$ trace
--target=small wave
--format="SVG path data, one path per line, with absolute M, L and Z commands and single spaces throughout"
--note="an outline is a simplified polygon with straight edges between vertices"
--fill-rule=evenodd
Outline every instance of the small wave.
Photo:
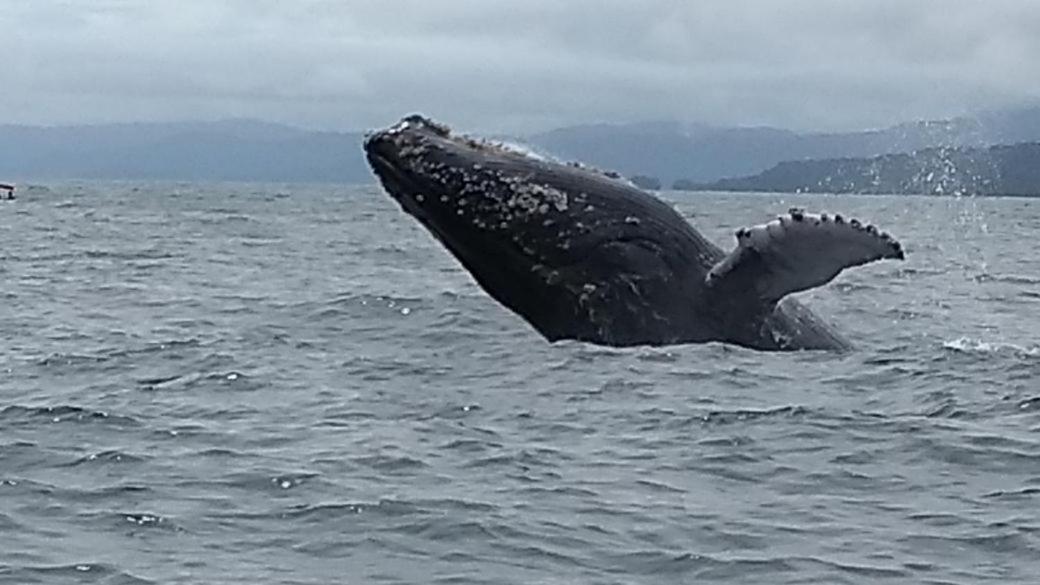
M 118 358 L 125 358 L 168 351 L 201 346 L 202 342 L 196 338 L 174 339 L 150 343 L 142 347 L 114 349 L 108 351 L 92 354 L 62 353 L 52 353 L 38 360 L 36 364 L 42 367 L 73 367 L 86 364 L 94 364 L 106 362 Z
M 122 511 L 113 510 L 84 512 L 77 514 L 77 521 L 93 528 L 122 533 L 130 535 L 141 534 L 145 531 L 171 532 L 176 533 L 186 532 L 185 528 L 179 525 L 171 517 L 148 511 Z
M 667 424 L 680 424 L 684 426 L 692 424 L 703 425 L 726 425 L 756 421 L 761 419 L 782 418 L 791 418 L 807 416 L 811 414 L 810 410 L 805 407 L 794 405 L 765 409 L 710 410 L 700 415 L 674 420 L 677 422 Z
M 270 478 L 270 484 L 280 490 L 287 490 L 295 488 L 310 480 L 312 478 L 317 476 L 317 474 L 291 474 L 278 476 Z
M 187 375 L 171 375 L 151 377 L 141 378 L 137 380 L 137 383 L 150 389 L 159 388 L 167 386 L 174 385 L 187 379 L 191 378 L 191 374 Z M 201 376 L 196 374 L 195 379 Z
M 504 446 L 500 443 L 478 439 L 464 438 L 456 438 L 448 441 L 440 446 L 441 449 L 447 451 L 454 451 L 472 455 L 481 454 L 493 449 L 499 449 Z
M 251 473 L 239 473 L 231 474 L 221 481 L 223 485 L 249 491 L 256 491 L 274 493 L 279 493 L 295 489 L 315 481 L 320 477 L 318 473 L 306 472 L 290 472 L 286 473 L 265 474 Z M 199 456 L 214 456 L 215 452 L 211 450 Z M 232 457 L 240 457 L 240 453 L 233 453 Z M 227 455 L 221 454 L 217 457 L 226 457 Z
M 989 342 L 978 339 L 974 339 L 966 337 L 962 337 L 957 339 L 943 342 L 943 348 L 949 350 L 961 353 L 972 354 L 1005 354 L 1010 353 L 1024 356 L 1035 357 L 1040 356 L 1040 347 L 1037 346 L 1029 347 L 1012 343 L 1002 342 Z
M 355 306 L 359 305 L 368 307 L 379 308 L 385 307 L 392 309 L 399 308 L 407 305 L 419 303 L 422 299 L 411 297 L 402 297 L 386 295 L 358 294 L 347 293 L 336 297 L 327 303 L 329 306 Z
M 377 502 L 339 502 L 324 504 L 304 504 L 292 507 L 289 512 L 284 515 L 288 517 L 309 520 L 316 520 L 321 523 L 329 522 L 329 519 L 362 514 L 396 517 L 424 513 L 425 509 L 410 502 L 391 500 L 381 500 Z
M 716 581 L 730 578 L 743 580 L 755 575 L 767 574 L 774 576 L 778 573 L 794 571 L 793 567 L 788 559 L 761 559 L 719 558 L 709 555 L 689 553 L 675 553 L 656 551 L 638 551 L 621 555 L 617 558 L 615 570 L 619 569 L 626 573 L 632 573 L 659 576 L 689 574 L 695 578 Z
M 342 367 L 346 368 L 348 375 L 359 377 L 366 382 L 390 380 L 403 375 L 418 375 L 443 376 L 451 372 L 450 368 L 441 364 L 432 363 L 428 364 L 417 364 L 391 358 L 372 358 L 365 356 L 358 356 L 343 363 Z M 461 407 L 467 413 L 474 405 L 467 405 Z M 436 413 L 429 418 L 438 417 Z M 459 416 L 457 412 L 451 414 Z
M 916 267 L 903 267 L 894 269 L 892 273 L 895 278 L 905 278 L 918 275 L 925 276 L 940 276 L 945 274 L 949 271 L 946 269 L 931 269 Z
M 423 302 L 416 298 L 378 296 L 374 295 L 342 295 L 328 302 L 322 307 L 309 315 L 309 320 L 317 322 L 327 322 L 331 320 L 342 320 L 350 316 L 365 315 L 384 317 L 390 315 L 401 317 L 408 317 Z M 385 328 L 385 324 L 381 321 L 380 326 Z
M 1040 396 L 1037 396 L 1018 401 L 1016 405 L 1019 411 L 1030 411 L 1040 409 Z
M 119 515 L 121 520 L 126 523 L 130 523 L 140 527 L 155 528 L 159 528 L 178 531 L 182 529 L 174 524 L 169 518 L 157 514 L 147 513 L 138 513 L 123 513 Z
M 53 583 L 57 581 L 82 582 L 117 583 L 121 585 L 148 585 L 156 583 L 120 570 L 110 565 L 85 561 L 81 563 L 61 565 L 41 566 L 10 566 L 0 565 L 0 580 L 12 583 Z
M 10 477 L 5 479 L 0 477 L 0 493 L 7 495 L 41 497 L 56 501 L 73 502 L 81 505 L 88 502 L 122 502 L 124 505 L 128 498 L 143 495 L 153 494 L 152 488 L 143 485 L 131 484 L 119 484 L 93 488 L 66 487 L 22 478 Z
M 134 484 L 118 484 L 92 489 L 67 488 L 60 490 L 63 499 L 80 503 L 93 501 L 106 502 L 120 502 L 125 505 L 129 498 L 150 496 L 155 492 L 152 488 L 147 486 Z
M 432 498 L 430 499 L 422 499 L 410 500 L 413 504 L 423 509 L 432 509 L 439 513 L 452 512 L 464 513 L 485 512 L 492 512 L 498 510 L 497 506 L 484 502 L 454 498 Z
M 1040 284 L 1040 278 L 1024 275 L 1017 275 L 1013 274 L 1003 275 L 996 275 L 988 273 L 982 273 L 974 276 L 973 280 L 980 283 L 987 282 L 999 282 L 1013 284 L 1036 285 Z
M 468 542 L 497 540 L 499 536 L 493 527 L 484 522 L 475 520 L 453 520 L 448 517 L 444 517 L 418 521 L 396 527 L 397 532 L 419 536 L 436 541 L 457 541 Z
M 895 568 L 845 563 L 817 558 L 796 558 L 791 561 L 795 563 L 803 562 L 807 564 L 814 564 L 842 574 L 849 574 L 861 577 L 878 580 L 881 579 L 904 579 L 910 576 L 907 571 Z M 824 578 L 819 582 L 828 582 Z
M 403 456 L 374 455 L 353 458 L 354 462 L 371 468 L 379 471 L 388 473 L 410 471 L 427 467 L 426 463 L 420 460 L 411 457 Z
M 70 354 L 57 353 L 53 353 L 37 361 L 37 365 L 46 367 L 53 366 L 73 366 L 83 364 L 100 363 L 109 360 L 110 356 L 100 355 Z
M 56 253 L 25 255 L 9 253 L 4 255 L 5 260 L 11 262 L 57 262 L 77 259 L 82 256 L 77 253 L 67 252 L 65 253 Z
M 916 320 L 926 316 L 923 312 L 914 311 L 896 307 L 885 311 L 885 315 L 895 321 Z
M 979 414 L 961 405 L 954 399 L 946 399 L 927 409 L 923 413 L 924 416 L 929 418 L 950 419 L 968 419 L 977 418 Z
M 976 535 L 951 535 L 946 532 L 942 534 L 909 534 L 902 540 L 907 544 L 923 549 L 948 550 L 952 548 L 966 551 L 974 549 L 984 554 L 989 555 L 1035 554 L 1035 550 L 1031 545 L 1029 538 L 1016 532 L 1011 532 Z M 965 518 L 954 516 L 949 516 L 949 525 L 954 525 L 965 522 Z M 941 528 L 949 528 L 945 525 L 940 525 Z
M 139 250 L 129 251 L 97 250 L 87 250 L 83 254 L 86 258 L 95 259 L 134 260 L 141 260 L 145 259 L 152 260 L 177 258 L 177 255 L 157 249 L 148 248 Z
M 326 522 L 331 518 L 359 515 L 397 517 L 434 514 L 440 516 L 450 513 L 466 514 L 494 512 L 498 508 L 487 503 L 477 501 L 448 498 L 417 500 L 381 499 L 371 502 L 340 502 L 316 504 L 306 504 L 294 506 L 285 516 L 296 519 L 315 520 Z
M 646 479 L 637 479 L 636 484 L 646 487 L 652 491 L 662 493 L 668 493 L 683 494 L 687 493 L 687 490 L 663 482 Z
M 382 243 L 371 248 L 371 251 L 379 254 L 399 257 L 403 259 L 411 259 L 414 252 L 411 248 L 400 244 L 390 243 Z
M 225 210 L 219 210 L 206 216 L 199 217 L 197 221 L 204 225 L 217 225 L 229 223 L 258 223 L 258 221 L 250 216 Z M 216 215 L 216 213 L 224 213 L 224 215 Z
M 206 373 L 202 372 L 191 372 L 183 374 L 149 377 L 137 380 L 138 384 L 145 390 L 156 391 L 184 390 L 199 387 L 219 387 L 226 390 L 245 391 L 254 391 L 264 387 L 264 383 L 254 379 L 246 374 L 235 370 Z
M 88 455 L 80 458 L 70 463 L 65 466 L 73 467 L 89 465 L 104 465 L 133 463 L 142 462 L 144 458 L 116 450 L 110 450 Z
M 503 466 L 508 469 L 517 469 L 528 470 L 539 467 L 553 466 L 555 464 L 549 459 L 558 459 L 558 453 L 554 451 L 545 449 L 534 451 L 525 449 L 514 453 L 501 454 L 478 458 L 469 461 L 462 466 L 466 468 L 478 469 Z
M 654 363 L 675 363 L 680 361 L 680 354 L 674 351 L 658 348 L 643 348 L 635 357 L 640 361 Z
M 465 309 L 453 308 L 442 309 L 436 314 L 433 321 L 429 323 L 421 334 L 422 338 L 430 343 L 439 344 L 449 342 L 461 335 L 465 335 L 471 332 L 480 331 L 482 335 L 488 335 L 489 323 L 488 318 L 481 313 Z
M 875 285 L 866 283 L 844 282 L 838 282 L 831 287 L 836 291 L 843 294 L 850 293 L 856 293 L 864 291 L 873 291 L 879 288 Z
M 355 503 L 340 503 L 310 504 L 297 506 L 285 515 L 290 518 L 310 521 L 313 520 L 322 523 L 335 519 L 361 514 L 366 511 L 391 515 L 402 515 L 399 513 L 395 514 L 390 506 L 381 507 L 379 503 L 371 504 L 359 502 Z M 402 513 L 411 513 L 411 508 Z
M 41 419 L 46 419 L 52 423 L 72 422 L 97 423 L 134 427 L 141 426 L 141 423 L 132 417 L 123 415 L 114 415 L 104 411 L 93 410 L 71 405 L 65 405 L 38 407 L 33 407 L 18 405 L 11 405 L 0 410 L 0 420 L 10 421 L 15 423 L 37 421 Z
M 203 345 L 200 339 L 194 337 L 185 339 L 172 339 L 151 343 L 143 347 L 112 352 L 111 356 L 129 356 L 141 354 L 146 354 L 162 352 L 174 349 L 178 349 L 198 347 Z
M 1026 500 L 1031 501 L 1035 498 L 1040 499 L 1040 487 L 1026 487 L 1016 490 L 999 490 L 984 494 L 982 497 L 994 499 L 1003 499 Z

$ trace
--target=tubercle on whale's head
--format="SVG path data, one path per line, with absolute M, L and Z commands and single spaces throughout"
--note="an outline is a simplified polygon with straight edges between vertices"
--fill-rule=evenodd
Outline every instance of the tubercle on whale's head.
M 369 142 L 377 141 L 386 137 L 392 137 L 413 130 L 427 131 L 435 135 L 445 138 L 449 138 L 452 134 L 450 128 L 443 124 L 438 123 L 420 114 L 412 114 L 402 118 L 398 123 L 385 129 L 366 134 L 366 150 Z

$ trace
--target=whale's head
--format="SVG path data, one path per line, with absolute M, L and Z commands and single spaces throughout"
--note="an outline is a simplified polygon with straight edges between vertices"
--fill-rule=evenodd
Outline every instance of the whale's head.
M 482 164 L 492 148 L 475 142 L 469 143 L 451 133 L 449 129 L 421 116 L 413 115 L 388 128 L 370 134 L 365 138 L 364 149 L 368 162 L 389 195 L 409 214 L 413 216 L 440 239 L 490 239 L 484 231 L 496 229 L 501 222 L 507 220 L 506 213 L 496 213 L 488 207 L 501 205 L 494 197 L 502 192 L 498 177 Z
M 573 203 L 566 192 L 553 185 L 547 177 L 537 181 L 539 158 L 518 149 L 453 134 L 448 128 L 421 116 L 413 115 L 386 129 L 369 134 L 363 146 L 368 162 L 390 196 L 398 202 L 404 211 L 413 216 L 440 239 L 462 241 L 507 247 L 522 246 L 519 235 L 545 231 L 558 232 L 552 227 Z

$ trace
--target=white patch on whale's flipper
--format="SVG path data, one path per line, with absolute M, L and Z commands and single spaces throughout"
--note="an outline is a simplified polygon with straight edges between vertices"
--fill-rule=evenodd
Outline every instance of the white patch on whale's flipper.
M 861 265 L 885 258 L 904 259 L 904 253 L 899 243 L 873 226 L 862 224 L 855 219 L 847 220 L 838 215 L 812 214 L 792 208 L 789 212 L 768 223 L 737 230 L 738 247 L 710 270 L 706 278 L 709 286 L 716 287 L 738 286 L 748 292 L 749 286 L 761 300 L 772 303 L 789 294 L 823 285 L 838 275 L 843 269 Z

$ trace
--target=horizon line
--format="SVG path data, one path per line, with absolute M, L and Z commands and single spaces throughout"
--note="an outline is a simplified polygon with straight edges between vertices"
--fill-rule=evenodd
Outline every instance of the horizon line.
M 849 134 L 881 131 L 909 125 L 948 124 L 959 121 L 976 120 L 984 116 L 1002 112 L 1040 110 L 1040 105 L 998 110 L 988 110 L 944 118 L 916 118 L 879 126 L 839 130 L 811 129 L 797 129 L 780 125 L 760 124 L 717 124 L 703 121 L 660 118 L 647 118 L 635 120 L 597 121 L 578 122 L 554 126 L 547 129 L 526 131 L 518 135 L 534 135 L 569 129 L 600 126 L 611 127 L 620 127 L 657 124 L 671 124 L 685 126 L 698 126 L 722 130 L 736 130 L 769 129 L 807 135 Z M 141 126 L 212 125 L 232 123 L 243 123 L 279 127 L 284 129 L 310 133 L 363 134 L 374 128 L 337 129 L 330 127 L 319 127 L 246 116 L 227 116 L 214 118 L 188 118 L 165 120 L 139 120 L 42 123 L 0 122 L 0 129 L 11 128 L 42 130 L 57 130 Z M 397 120 L 390 120 L 385 124 L 392 124 Z M 492 132 L 498 135 L 507 134 L 502 132 Z

